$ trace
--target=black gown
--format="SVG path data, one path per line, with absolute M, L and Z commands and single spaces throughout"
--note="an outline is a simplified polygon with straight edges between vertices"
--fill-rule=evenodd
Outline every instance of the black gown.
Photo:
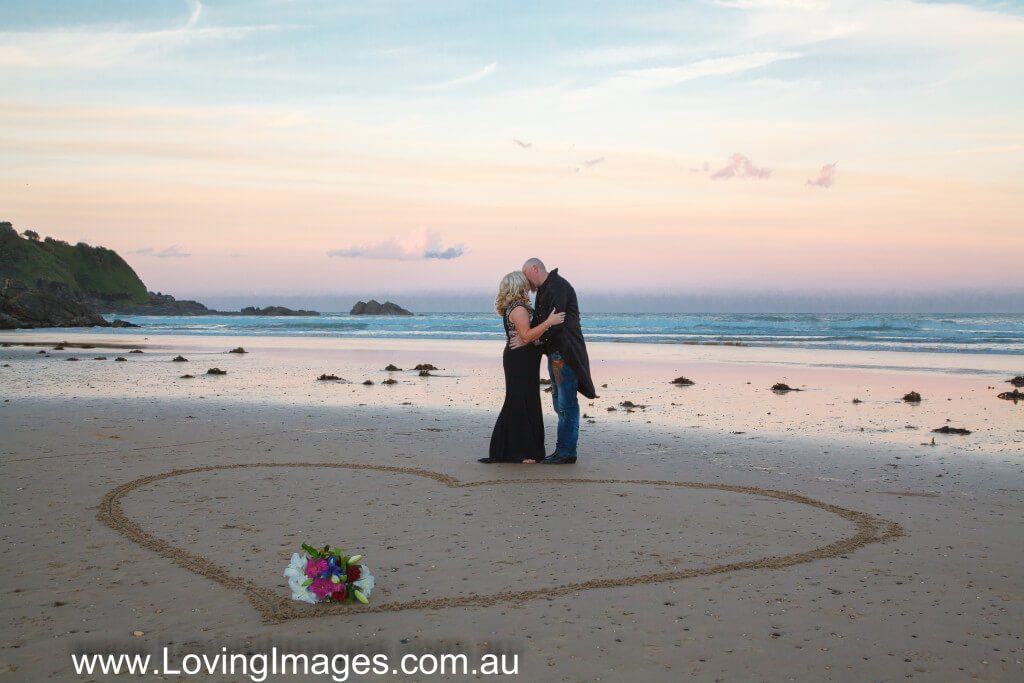
M 504 403 L 492 433 L 489 452 L 490 459 L 499 462 L 521 462 L 527 459 L 539 461 L 545 457 L 544 446 L 544 429 L 539 382 L 540 363 L 544 350 L 538 345 L 530 344 L 514 350 L 510 349 L 507 342 L 517 332 L 509 316 L 516 307 L 523 306 L 533 319 L 533 311 L 528 306 L 517 304 L 507 309 L 504 316 L 506 339 L 503 355 L 503 363 L 506 389 Z

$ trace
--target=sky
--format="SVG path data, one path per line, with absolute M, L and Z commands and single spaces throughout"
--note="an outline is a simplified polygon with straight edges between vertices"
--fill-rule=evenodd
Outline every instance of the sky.
M 107 246 L 123 254 L 151 289 L 182 296 L 492 291 L 503 275 L 535 255 L 590 292 L 853 292 L 881 297 L 907 292 L 1000 291 L 1018 287 L 1024 243 L 1024 2 L 949 3 L 869 0 L 696 0 L 688 2 L 319 2 L 304 0 L 5 1 L 0 8 L 0 219 L 56 238 Z

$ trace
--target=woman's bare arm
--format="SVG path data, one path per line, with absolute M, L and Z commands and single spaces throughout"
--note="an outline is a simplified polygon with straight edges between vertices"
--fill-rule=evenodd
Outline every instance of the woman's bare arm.
M 519 305 L 510 312 L 509 316 L 515 326 L 519 339 L 525 344 L 530 343 L 537 339 L 553 326 L 560 324 L 564 321 L 565 314 L 553 311 L 545 321 L 530 329 L 530 322 L 529 315 L 525 307 Z

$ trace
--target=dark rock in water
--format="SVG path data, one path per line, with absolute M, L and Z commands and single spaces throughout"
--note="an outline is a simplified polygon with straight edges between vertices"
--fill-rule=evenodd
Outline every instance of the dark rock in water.
M 971 431 L 963 428 L 950 427 L 948 424 L 943 427 L 931 430 L 932 432 L 936 433 L 953 434 L 964 435 L 968 435 L 972 433 Z
M 903 396 L 902 400 L 905 402 L 916 403 L 921 402 L 922 398 L 920 394 L 916 391 L 912 391 L 907 394 Z
M 338 380 L 342 379 L 333 374 L 324 373 L 317 377 L 318 381 L 330 381 Z
M 214 367 L 209 369 L 206 374 L 213 375 L 226 375 L 227 371 Z
M 243 308 L 237 313 L 232 312 L 228 315 L 253 316 L 275 316 L 279 317 L 286 316 L 319 316 L 320 312 L 300 309 L 296 310 L 281 306 L 270 306 L 262 308 L 249 306 Z
M 436 370 L 440 369 L 431 364 L 428 363 L 424 364 L 418 364 L 413 368 L 416 370 L 421 371 L 428 370 L 426 371 Z
M 144 352 L 140 349 L 133 349 L 128 353 L 136 354 L 140 354 Z
M 696 384 L 691 380 L 684 376 L 680 376 L 670 382 L 675 385 L 688 386 Z
M 245 307 L 238 311 L 220 311 L 212 309 L 194 300 L 177 300 L 174 296 L 157 292 L 147 292 L 142 301 L 94 297 L 89 299 L 89 303 L 97 310 L 109 313 L 127 315 L 180 316 L 320 316 L 319 312 L 310 310 L 294 310 L 281 306 L 256 307 L 252 306 Z
M 47 353 L 45 349 L 40 349 L 42 350 L 37 351 L 37 354 L 45 354 Z
M 421 377 L 430 377 L 432 376 L 429 370 L 424 368 L 425 369 L 420 369 L 418 375 Z
M 648 406 L 644 405 L 636 404 L 629 400 L 625 400 L 627 401 L 620 402 L 619 406 L 627 408 L 644 409 Z
M 360 301 L 355 304 L 350 311 L 350 315 L 398 315 L 411 316 L 415 314 L 389 301 L 387 301 L 382 304 L 372 299 L 368 302 L 364 302 Z
M 111 322 L 110 326 L 116 328 L 138 328 L 141 326 L 121 319 L 116 319 Z
M 194 378 L 194 376 L 190 374 L 185 374 L 179 377 L 182 379 L 189 379 Z
M 80 360 L 76 357 L 69 357 L 64 360 L 68 361 L 76 361 Z
M 775 383 L 771 388 L 772 391 L 778 393 L 784 393 L 792 391 L 801 391 L 803 389 L 793 388 L 788 385 L 784 383 Z
M 179 355 L 172 359 L 172 362 L 188 362 L 188 359 L 187 359 L 180 355 Z
M 371 380 L 367 379 L 362 384 L 366 386 L 370 386 L 374 384 L 375 383 Z
M 396 371 L 400 371 L 403 369 L 398 367 L 393 364 L 388 364 L 385 368 L 384 370 L 387 371 L 392 372 Z
M 398 381 L 392 378 L 388 378 L 382 382 L 382 384 L 387 385 L 393 385 L 398 383 Z
M 115 358 L 115 361 L 120 362 L 126 362 L 127 360 L 126 358 L 119 356 Z
M 1024 375 L 1020 375 L 1012 378 L 1006 381 L 1010 383 L 1016 387 L 1024 387 Z
M 57 344 L 54 348 L 53 350 L 58 351 L 66 349 L 64 348 L 66 347 L 62 344 Z
M 243 354 L 247 353 L 243 347 L 239 346 L 229 351 L 228 353 Z
M 1024 400 L 1024 392 L 1015 389 L 1009 392 L 1005 392 L 998 394 L 998 398 L 1007 400 L 1011 400 L 1015 402 Z
M 200 303 L 190 300 L 177 300 L 172 295 L 149 291 L 141 296 L 139 300 L 116 299 L 93 297 L 88 301 L 95 310 L 113 314 L 132 315 L 180 316 L 211 315 L 220 313 L 212 310 Z
M 1 346 L 5 348 L 12 346 L 10 343 L 6 342 L 4 342 Z
M 853 404 L 859 404 L 863 402 L 862 400 L 858 398 L 854 398 L 852 401 Z
M 107 360 L 107 357 L 105 356 L 98 356 L 93 359 L 94 360 L 99 361 L 103 361 Z

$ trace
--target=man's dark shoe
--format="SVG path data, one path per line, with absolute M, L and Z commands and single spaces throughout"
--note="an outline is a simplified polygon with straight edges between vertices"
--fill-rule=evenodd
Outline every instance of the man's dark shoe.
M 577 460 L 577 456 L 566 456 L 555 453 L 541 461 L 540 464 L 574 464 Z

